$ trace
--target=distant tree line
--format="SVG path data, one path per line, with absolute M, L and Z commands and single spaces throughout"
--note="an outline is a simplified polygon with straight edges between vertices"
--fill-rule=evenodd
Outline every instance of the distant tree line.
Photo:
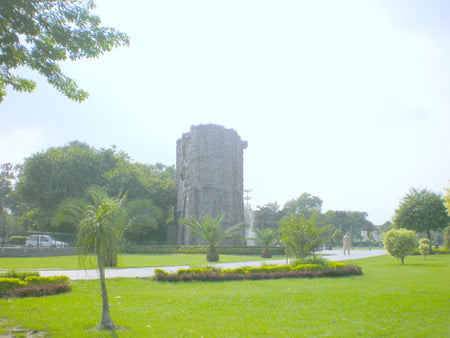
M 322 200 L 318 197 L 308 193 L 304 193 L 297 198 L 289 201 L 281 208 L 276 202 L 257 207 L 254 213 L 254 225 L 257 230 L 270 229 L 281 230 L 283 226 L 293 222 L 305 222 L 319 228 L 321 233 L 321 237 L 320 244 L 330 246 L 340 245 L 344 234 L 349 232 L 354 240 L 362 240 L 361 231 L 366 231 L 369 235 L 376 229 L 373 223 L 367 219 L 368 213 L 359 211 L 334 211 L 332 210 L 322 213 Z
M 173 221 L 173 212 L 176 200 L 175 177 L 175 167 L 161 164 L 150 165 L 132 162 L 127 154 L 113 147 L 106 149 L 96 149 L 84 143 L 76 141 L 61 147 L 54 147 L 26 158 L 23 164 L 13 166 L 8 163 L 0 166 L 0 204 L 2 208 L 1 233 L 0 237 L 5 238 L 6 233 L 22 231 L 59 232 L 76 232 L 77 222 L 69 217 L 63 206 L 72 203 L 82 203 L 88 199 L 87 188 L 93 186 L 101 187 L 110 197 L 125 194 L 127 201 L 127 211 L 134 220 L 125 231 L 124 236 L 127 241 L 166 241 L 167 225 Z

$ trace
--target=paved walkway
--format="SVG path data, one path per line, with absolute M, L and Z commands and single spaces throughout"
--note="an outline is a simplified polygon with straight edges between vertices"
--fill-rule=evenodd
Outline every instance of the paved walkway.
M 155 269 L 162 269 L 168 272 L 176 272 L 178 269 L 189 268 L 189 266 L 167 266 L 165 267 L 155 267 L 133 268 L 112 268 L 105 270 L 106 278 L 118 278 L 120 277 L 131 278 L 153 277 Z M 333 261 L 340 261 L 378 256 L 388 254 L 384 249 L 374 249 L 372 250 L 353 250 L 350 255 L 344 255 L 342 250 L 325 250 L 320 252 L 326 259 Z M 51 271 L 47 270 L 39 272 L 41 276 L 51 276 L 64 275 L 69 277 L 73 280 L 80 280 L 99 279 L 98 271 L 94 269 L 90 269 L 86 270 L 59 270 Z M 269 264 L 286 264 L 286 259 L 281 260 L 253 261 L 245 262 L 209 264 L 212 266 L 218 266 L 224 268 L 234 268 L 244 266 L 248 266 L 257 267 L 264 263 Z

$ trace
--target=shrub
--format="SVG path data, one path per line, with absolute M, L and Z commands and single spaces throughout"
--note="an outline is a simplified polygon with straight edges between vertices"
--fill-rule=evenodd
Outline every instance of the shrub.
M 13 289 L 8 292 L 7 296 L 10 297 L 22 298 L 27 297 L 37 297 L 46 296 L 64 293 L 71 291 L 71 287 L 66 284 L 48 284 L 44 285 L 40 285 L 36 286 L 30 285 Z
M 9 292 L 14 289 L 21 287 L 24 287 L 28 284 L 18 278 L 0 278 L 0 296 L 4 296 Z
M 70 278 L 66 276 L 57 276 L 47 277 L 33 276 L 29 276 L 25 278 L 25 283 L 26 281 L 29 286 L 39 286 L 43 285 L 60 284 L 67 284 L 70 280 Z
M 422 255 L 423 255 L 426 260 L 426 256 L 429 255 L 430 251 L 430 240 L 427 238 L 421 238 L 419 242 L 419 250 L 421 254 Z
M 268 279 L 291 278 L 336 277 L 337 276 L 359 275 L 363 273 L 360 267 L 352 265 L 346 265 L 342 263 L 331 262 L 330 267 L 324 267 L 318 264 L 304 264 L 295 266 L 287 265 L 283 265 L 277 266 L 273 265 L 269 265 L 258 267 L 241 267 L 234 269 L 226 269 L 222 270 L 209 268 L 198 268 L 184 269 L 180 274 L 180 270 L 175 273 L 168 273 L 162 270 L 155 270 L 155 275 L 154 280 L 159 281 L 170 281 L 175 282 L 186 281 L 215 281 L 238 280 L 253 280 Z
M 10 271 L 2 273 L 0 273 L 0 277 L 9 278 L 17 278 L 21 280 L 25 280 L 26 277 L 33 276 L 39 276 L 39 272 L 25 272 L 27 271 L 21 272 L 17 272 L 13 270 L 10 270 Z
M 292 268 L 292 271 L 316 271 L 323 270 L 324 268 L 324 267 L 318 264 L 299 264 Z
M 404 260 L 405 256 L 413 253 L 417 245 L 417 236 L 416 232 L 401 228 L 403 229 L 393 229 L 383 234 L 383 243 L 386 249 L 393 257 L 401 259 L 401 263 L 404 264 Z
M 294 266 L 306 264 L 316 264 L 320 265 L 324 267 L 328 267 L 329 261 L 324 258 L 315 256 L 317 257 L 301 258 L 296 259 L 294 262 L 290 263 Z

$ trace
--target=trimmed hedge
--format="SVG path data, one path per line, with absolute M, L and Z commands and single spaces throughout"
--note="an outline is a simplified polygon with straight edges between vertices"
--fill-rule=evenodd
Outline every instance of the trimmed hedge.
M 71 278 L 64 276 L 40 277 L 38 272 L 19 272 L 9 271 L 0 275 L 0 296 L 5 298 L 12 297 L 44 296 L 62 293 L 71 291 L 69 284 Z M 6 277 L 1 277 L 2 276 L 8 276 Z
M 32 276 L 39 276 L 39 273 L 37 272 L 26 272 L 28 271 L 21 272 L 17 272 L 13 270 L 10 270 L 10 271 L 2 273 L 0 273 L 0 277 L 9 278 L 17 278 L 21 280 L 25 280 L 25 278 Z
M 46 296 L 64 293 L 71 291 L 71 287 L 66 284 L 46 284 L 48 285 L 31 286 L 27 286 L 13 289 L 8 292 L 7 297 L 16 298 L 33 297 L 37 297 Z
M 29 276 L 25 278 L 25 282 L 30 286 L 40 286 L 44 285 L 61 284 L 65 284 L 69 283 L 70 279 L 69 277 L 65 276 L 57 276 L 47 277 L 33 276 Z
M 27 283 L 17 278 L 0 278 L 0 296 L 4 296 L 5 295 L 12 290 L 17 288 L 24 287 L 28 284 Z
M 330 266 L 324 267 L 318 264 L 305 264 L 294 266 L 288 265 L 253 267 L 241 267 L 234 269 L 224 269 L 207 267 L 205 268 L 199 268 L 183 269 L 179 270 L 175 273 L 169 273 L 160 269 L 155 270 L 155 275 L 152 280 L 159 281 L 182 282 L 195 281 L 216 281 L 239 280 L 254 280 L 269 279 L 292 278 L 305 278 L 332 277 L 356 275 L 361 275 L 362 271 L 361 267 L 353 265 L 346 265 L 342 263 L 331 262 Z
M 143 253 L 168 254 L 173 253 L 196 254 L 206 254 L 208 250 L 208 246 L 196 246 L 174 245 L 158 245 L 128 244 L 123 248 L 123 252 L 128 253 Z M 244 246 L 240 247 L 230 246 L 224 246 L 216 248 L 219 254 L 249 255 L 256 255 L 260 256 L 264 248 L 257 246 Z M 284 249 L 281 247 L 271 247 L 270 250 L 273 255 L 285 255 Z

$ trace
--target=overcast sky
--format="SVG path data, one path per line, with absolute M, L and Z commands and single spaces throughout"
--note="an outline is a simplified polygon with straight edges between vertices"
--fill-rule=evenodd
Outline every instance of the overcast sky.
M 199 1 L 97 0 L 96 12 L 104 23 L 130 35 L 131 47 L 118 49 L 97 59 L 64 64 L 65 73 L 77 80 L 79 86 L 90 93 L 90 98 L 82 104 L 70 101 L 33 73 L 26 73 L 39 82 L 32 95 L 10 91 L 0 107 L 0 162 L 22 163 L 24 158 L 53 146 L 62 146 L 73 140 L 79 140 L 97 148 L 115 146 L 124 151 L 136 162 L 175 164 L 176 140 L 193 125 L 213 123 L 234 129 L 249 145 L 244 154 L 244 184 L 251 192 L 253 208 L 276 201 L 280 205 L 306 192 L 323 199 L 323 210 L 343 210 L 366 211 L 371 221 L 378 225 L 390 220 L 401 199 L 411 187 L 426 188 L 442 194 L 449 185 L 450 168 L 450 2 L 445 0 L 363 1 L 262 1 Z

